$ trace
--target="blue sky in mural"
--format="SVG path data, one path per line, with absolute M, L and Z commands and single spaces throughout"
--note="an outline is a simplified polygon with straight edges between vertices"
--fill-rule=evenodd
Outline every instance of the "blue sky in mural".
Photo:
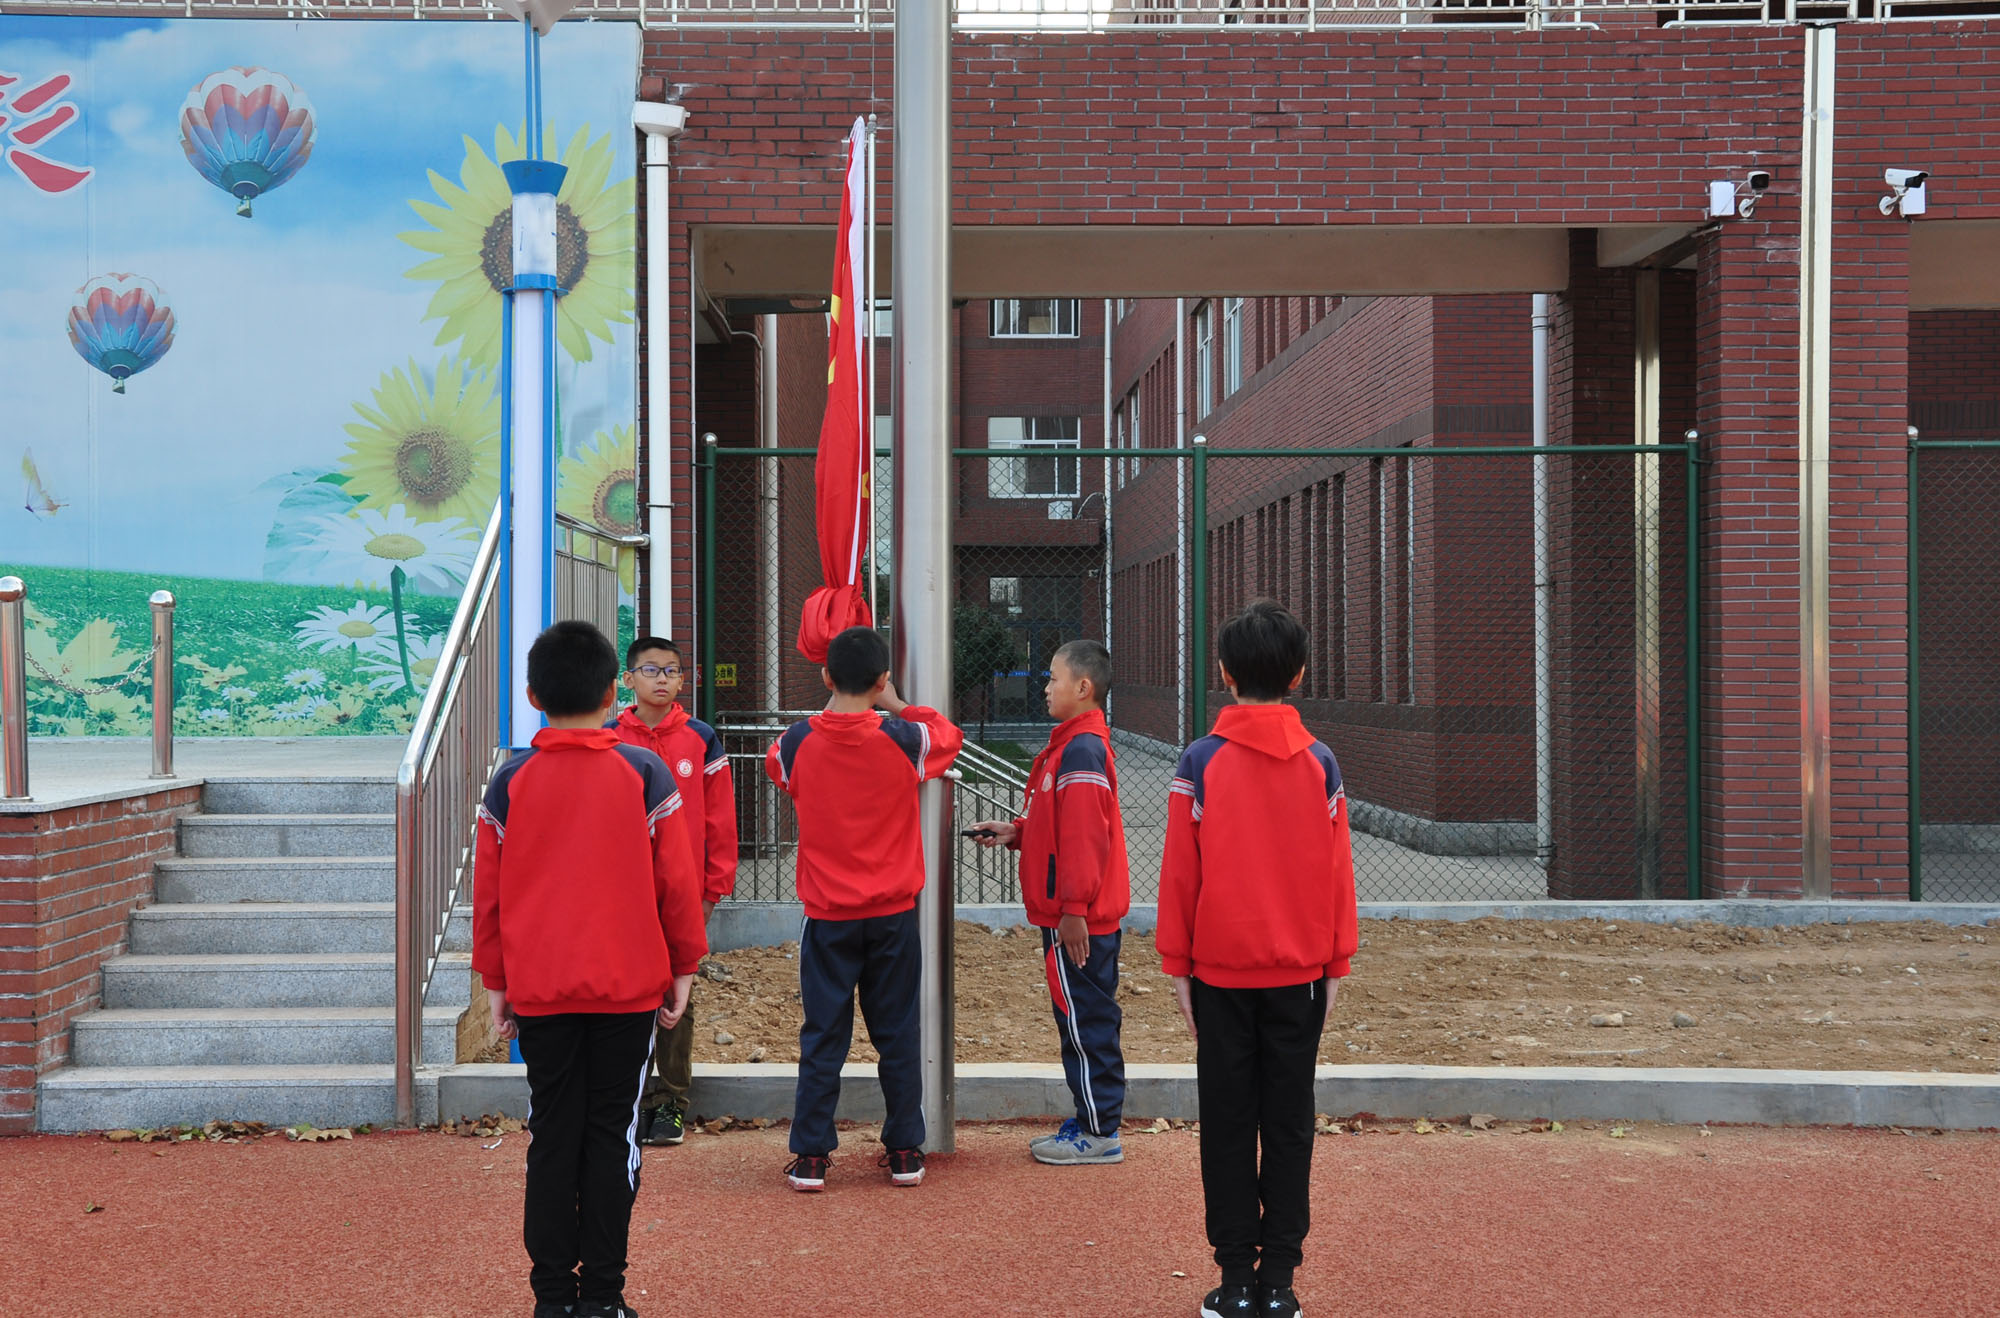
M 0 71 L 32 83 L 66 70 L 81 118 L 40 146 L 50 159 L 96 171 L 84 186 L 49 196 L 0 167 L 0 364 L 5 424 L 0 429 L 0 489 L 20 488 L 13 475 L 29 449 L 49 494 L 70 506 L 38 517 L 10 493 L 0 515 L 0 562 L 258 578 L 279 495 L 266 482 L 301 465 L 333 466 L 347 447 L 346 427 L 386 373 L 414 359 L 428 372 L 455 348 L 433 343 L 443 322 L 424 318 L 437 284 L 405 275 L 429 257 L 397 236 L 425 227 L 408 202 L 435 199 L 428 170 L 457 181 L 469 134 L 490 154 L 496 125 L 520 123 L 520 29 L 515 23 L 118 20 L 9 16 L 0 32 Z M 233 64 L 281 71 L 311 99 L 319 130 L 309 163 L 239 218 L 234 200 L 192 168 L 180 145 L 179 111 L 193 86 Z M 547 110 L 560 143 L 585 122 L 614 149 L 613 181 L 633 175 L 632 97 L 638 33 L 628 25 L 564 24 L 546 43 Z M 172 350 L 118 393 L 71 348 L 64 322 L 77 288 L 110 271 L 146 276 L 170 298 L 177 326 Z M 565 364 L 565 432 L 580 439 L 633 419 L 634 329 L 626 324 L 584 364 Z

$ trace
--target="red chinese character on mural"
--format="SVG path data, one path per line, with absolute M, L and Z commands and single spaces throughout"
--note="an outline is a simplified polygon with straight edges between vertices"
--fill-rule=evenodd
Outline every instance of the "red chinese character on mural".
M 68 73 L 57 74 L 26 90 L 14 90 L 21 77 L 0 71 L 0 156 L 24 181 L 44 193 L 59 194 L 72 190 L 91 177 L 91 169 L 71 167 L 47 158 L 37 149 L 79 118 L 75 105 L 57 100 L 72 82 Z

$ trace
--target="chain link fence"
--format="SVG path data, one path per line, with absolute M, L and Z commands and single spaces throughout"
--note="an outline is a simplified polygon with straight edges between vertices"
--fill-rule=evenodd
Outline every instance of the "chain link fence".
M 955 717 L 969 737 L 954 800 L 960 825 L 1020 812 L 1029 764 L 1052 728 L 1042 696 L 1052 654 L 1067 639 L 1100 638 L 1111 648 L 1116 679 L 1109 706 L 1136 902 L 1156 896 L 1169 786 L 1179 752 L 1228 700 L 1212 660 L 1213 636 L 1250 598 L 1277 598 L 1302 618 L 1313 644 L 1296 702 L 1308 725 L 1340 758 L 1353 814 L 1357 879 L 1363 901 L 1677 897 L 1699 890 L 1689 868 L 1690 471 L 1683 448 L 1282 450 L 1086 450 L 1057 441 L 957 452 L 955 484 Z M 703 699 L 733 758 L 743 839 L 739 900 L 790 901 L 796 828 L 788 802 L 763 774 L 764 751 L 785 726 L 824 704 L 820 675 L 794 648 L 800 605 L 819 579 L 810 452 L 722 447 L 715 451 L 702 557 L 715 585 L 702 624 Z M 1012 855 L 960 843 L 958 901 L 1018 901 Z M 878 467 L 878 617 L 888 618 L 887 462 Z
M 2000 668 L 2000 614 L 1994 610 L 1995 582 L 2000 581 L 2000 534 L 1993 526 L 1994 509 L 2000 508 L 2000 441 L 1920 441 L 1912 444 L 1910 463 L 1910 624 L 1909 629 L 1911 861 L 1911 896 L 1916 900 L 1993 902 L 2000 899 Z

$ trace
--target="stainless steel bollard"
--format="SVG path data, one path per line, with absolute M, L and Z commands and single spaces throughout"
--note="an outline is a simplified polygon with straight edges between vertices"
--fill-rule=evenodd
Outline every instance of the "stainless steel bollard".
M 176 601 L 171 591 L 161 590 L 151 595 L 153 657 L 152 701 L 153 705 L 152 748 L 153 753 L 152 778 L 170 778 L 174 776 L 173 712 L 175 699 L 173 630 Z
M 18 576 L 0 577 L 0 759 L 5 765 L 0 771 L 0 794 L 9 799 L 25 799 L 29 797 L 28 748 L 25 702 L 26 680 L 24 623 L 26 586 Z

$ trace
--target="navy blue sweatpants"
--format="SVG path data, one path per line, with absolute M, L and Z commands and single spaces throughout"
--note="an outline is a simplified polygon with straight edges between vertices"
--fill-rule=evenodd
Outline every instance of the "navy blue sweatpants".
M 800 984 L 804 1020 L 800 1033 L 800 1057 L 790 1149 L 793 1154 L 829 1155 L 839 1143 L 834 1123 L 842 1071 L 851 1047 L 856 992 L 871 1041 L 879 1056 L 878 1073 L 887 1112 L 881 1140 L 890 1149 L 920 1147 L 924 1141 L 919 1014 L 921 948 L 915 909 L 894 915 L 846 921 L 806 919 L 800 942 Z
M 1122 931 L 1092 936 L 1086 966 L 1078 967 L 1064 953 L 1053 929 L 1042 929 L 1045 968 L 1061 1044 L 1065 1075 L 1076 1102 L 1077 1121 L 1089 1134 L 1103 1136 L 1118 1131 L 1126 1089 L 1120 1034 L 1123 1014 L 1116 1000 Z

